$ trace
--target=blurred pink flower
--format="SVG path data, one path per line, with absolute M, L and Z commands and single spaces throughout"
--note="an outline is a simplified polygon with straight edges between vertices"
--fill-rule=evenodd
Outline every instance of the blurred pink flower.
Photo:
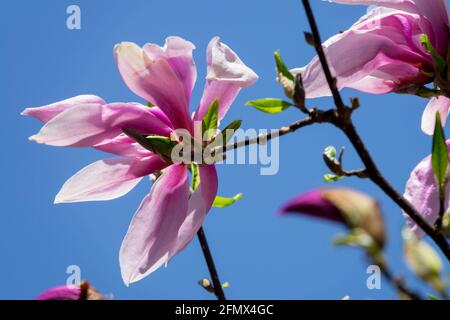
M 37 297 L 36 300 L 103 300 L 104 298 L 100 293 L 85 280 L 78 285 L 69 285 L 55 287 L 44 292 Z
M 353 88 L 367 93 L 380 94 L 398 91 L 414 90 L 434 80 L 434 63 L 433 59 L 420 42 L 421 35 L 428 35 L 431 44 L 439 55 L 445 59 L 447 58 L 449 43 L 448 39 L 449 19 L 446 0 L 331 0 L 329 1 L 345 4 L 362 4 L 379 6 L 372 9 L 349 29 L 328 39 L 323 45 L 329 63 L 333 73 L 338 79 L 338 88 Z M 331 94 L 317 56 L 309 64 L 302 68 L 292 69 L 293 73 L 302 73 L 307 98 L 327 96 Z M 435 110 L 439 109 L 442 119 L 446 119 L 450 105 L 450 100 L 446 98 L 436 98 L 431 100 L 423 115 L 422 128 L 426 134 L 432 134 L 435 120 Z
M 81 290 L 79 287 L 75 286 L 60 286 L 53 288 L 39 295 L 36 299 L 37 300 L 80 300 L 81 294 Z
M 301 194 L 294 198 L 281 209 L 281 213 L 299 213 L 304 214 L 310 216 L 341 223 L 346 224 L 346 221 L 340 210 L 330 201 L 324 197 L 324 190 L 316 189 L 311 191 Z
M 355 190 L 342 188 L 343 189 L 336 188 L 334 189 L 317 189 L 301 194 L 290 201 L 281 209 L 281 213 L 289 213 L 302 214 L 343 224 L 351 230 L 360 230 L 371 236 L 374 241 L 381 249 L 384 245 L 385 241 L 385 229 L 384 222 L 380 208 L 376 200 L 367 195 Z
M 201 100 L 193 117 L 189 115 L 190 96 L 198 73 L 191 53 L 195 48 L 193 44 L 179 37 L 168 37 L 164 48 L 154 44 L 147 44 L 142 48 L 133 43 L 121 43 L 114 48 L 116 62 L 121 76 L 131 91 L 156 106 L 150 108 L 138 103 L 106 103 L 103 99 L 91 95 L 79 96 L 39 108 L 26 109 L 22 114 L 32 116 L 46 123 L 38 133 L 30 138 L 38 143 L 56 146 L 90 147 L 120 156 L 96 162 L 84 168 L 68 180 L 55 198 L 55 203 L 111 200 L 124 195 L 134 188 L 143 177 L 164 170 L 161 176 L 154 184 L 150 192 L 143 200 L 132 221 L 120 251 L 120 263 L 123 280 L 128 285 L 141 279 L 165 264 L 189 243 L 201 226 L 215 198 L 218 185 L 215 165 L 203 165 L 199 166 L 200 186 L 190 195 L 187 169 L 184 164 L 174 164 L 145 149 L 123 133 L 123 129 L 132 129 L 143 135 L 158 135 L 168 137 L 175 129 L 185 129 L 192 133 L 195 120 L 201 121 L 214 99 L 219 100 L 219 120 L 223 118 L 240 90 L 253 84 L 259 77 L 241 61 L 234 51 L 220 41 L 218 37 L 212 39 L 207 48 L 207 80 Z
M 439 216 L 439 193 L 434 173 L 432 166 L 431 155 L 421 161 L 413 170 L 406 184 L 404 196 L 428 222 L 433 226 Z M 421 236 L 425 233 L 407 214 L 403 213 L 408 225 L 416 235 Z M 446 191 L 445 212 L 449 211 L 450 189 L 450 185 L 448 185 Z M 450 140 L 447 140 L 447 147 L 450 147 Z

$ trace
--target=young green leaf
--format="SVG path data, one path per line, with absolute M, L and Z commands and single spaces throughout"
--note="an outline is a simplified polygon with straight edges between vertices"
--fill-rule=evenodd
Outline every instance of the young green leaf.
M 202 121 L 202 132 L 203 136 L 206 132 L 206 139 L 210 139 L 216 131 L 218 127 L 218 109 L 219 103 L 218 99 L 215 99 L 210 105 Z
M 225 282 L 222 284 L 222 288 L 225 289 L 230 287 L 230 283 L 229 282 Z
M 266 99 L 262 99 L 249 101 L 245 104 L 251 106 L 263 112 L 270 114 L 276 114 L 284 111 L 289 108 L 292 104 L 292 103 L 284 101 L 280 99 L 272 98 L 264 98 Z
M 438 185 L 441 192 L 444 190 L 447 182 L 447 171 L 449 159 L 447 145 L 446 145 L 444 133 L 441 122 L 440 114 L 438 111 L 436 114 L 435 130 L 434 130 L 432 146 L 432 165 L 433 171 L 435 175 L 436 181 Z
M 172 150 L 177 143 L 176 141 L 173 141 L 169 138 L 164 136 L 154 135 L 150 135 L 145 137 L 145 139 L 147 143 L 150 147 L 152 151 L 156 153 L 164 156 L 170 158 Z
M 341 176 L 340 176 L 332 174 L 325 174 L 323 177 L 324 181 L 328 183 L 331 182 L 336 182 L 342 179 L 343 178 L 345 177 Z
M 147 106 L 150 108 L 156 107 L 155 106 L 153 103 L 149 102 L 147 102 Z
M 435 49 L 431 43 L 429 38 L 427 34 L 423 34 L 420 39 L 421 43 L 425 48 L 432 56 L 435 63 L 438 68 L 439 71 L 442 75 L 444 72 L 446 67 L 446 63 L 444 59 L 437 53 Z
M 191 183 L 192 192 L 193 191 L 195 191 L 198 187 L 200 183 L 200 176 L 199 167 L 197 163 L 193 162 L 194 163 L 191 163 L 190 171 L 192 176 Z
M 240 120 L 235 120 L 224 128 L 221 133 L 223 137 L 223 141 L 224 145 L 226 145 L 230 139 L 231 139 L 235 132 L 237 130 L 241 127 L 242 121 Z
M 292 81 L 296 80 L 295 79 L 294 75 L 291 73 L 283 61 L 279 52 L 280 51 L 276 51 L 274 54 L 275 59 L 276 63 L 276 67 L 279 74 L 280 73 L 287 78 Z
M 244 194 L 240 193 L 238 194 L 232 198 L 226 198 L 218 196 L 217 195 L 212 205 L 213 207 L 222 208 L 227 207 L 242 199 L 243 195 Z
M 220 135 L 217 136 L 212 143 L 212 147 L 215 148 L 225 146 L 232 137 L 234 135 L 235 131 L 239 129 L 243 121 L 239 120 L 235 120 L 224 128 L 225 129 L 221 130 Z M 221 139 L 217 138 L 221 137 Z
M 173 141 L 169 138 L 164 136 L 154 135 L 145 136 L 138 132 L 132 129 L 123 129 L 123 132 L 134 140 L 143 147 L 148 150 L 170 158 L 173 147 L 178 143 L 175 141 Z

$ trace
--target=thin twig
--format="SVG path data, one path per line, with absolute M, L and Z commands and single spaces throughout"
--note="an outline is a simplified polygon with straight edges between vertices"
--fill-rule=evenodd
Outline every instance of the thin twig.
M 337 83 L 335 78 L 333 77 L 325 56 L 320 35 L 309 1 L 302 0 L 310 26 L 312 31 L 314 46 L 316 50 L 324 72 L 326 79 L 331 90 L 332 94 L 335 104 L 338 109 L 342 109 L 344 105 L 343 101 L 339 92 L 337 88 Z
M 339 175 L 347 177 L 357 177 L 362 179 L 366 179 L 370 177 L 369 176 L 367 170 L 363 169 L 361 169 L 357 170 L 345 171 L 346 170 L 341 171 Z
M 315 118 L 311 117 L 307 117 L 307 118 L 296 121 L 289 125 L 281 128 L 277 130 L 274 130 L 268 133 L 259 135 L 251 138 L 249 137 L 244 140 L 235 142 L 227 145 L 223 147 L 218 147 L 216 153 L 218 155 L 224 154 L 228 151 L 251 145 L 256 144 L 262 143 L 266 143 L 271 140 L 288 134 L 294 132 L 299 129 L 313 124 L 318 122 Z
M 395 276 L 393 274 L 389 269 L 384 263 L 378 265 L 383 275 L 396 287 L 398 291 L 406 295 L 407 296 L 412 300 L 422 300 L 422 299 L 419 295 L 408 288 L 402 279 Z
M 439 214 L 437 219 L 435 223 L 435 228 L 440 232 L 441 232 L 443 225 L 443 220 L 445 213 L 445 189 L 441 188 L 440 187 L 439 196 Z
M 212 279 L 214 292 L 218 300 L 223 302 L 226 298 L 214 263 L 208 244 L 203 228 L 201 227 L 197 234 L 204 256 L 210 273 Z

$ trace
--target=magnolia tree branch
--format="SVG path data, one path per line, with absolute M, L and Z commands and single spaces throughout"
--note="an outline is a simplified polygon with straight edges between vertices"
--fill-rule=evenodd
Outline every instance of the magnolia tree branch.
M 419 295 L 408 288 L 404 282 L 403 279 L 397 277 L 393 275 L 389 268 L 384 264 L 380 264 L 379 266 L 382 273 L 397 289 L 400 293 L 404 294 L 412 300 L 422 300 L 422 299 Z
M 384 177 L 378 168 L 364 144 L 352 122 L 351 115 L 353 108 L 349 108 L 344 104 L 339 91 L 336 85 L 336 80 L 331 75 L 330 68 L 324 53 L 317 25 L 310 5 L 309 0 L 302 0 L 310 26 L 312 31 L 313 41 L 327 80 L 328 84 L 333 96 L 337 109 L 337 121 L 332 122 L 345 133 L 356 150 L 365 166 L 371 180 L 377 185 L 413 219 L 415 223 L 425 231 L 436 243 L 450 261 L 450 247 L 444 235 L 437 229 L 430 225 L 410 203 L 396 191 Z
M 330 69 L 322 47 L 319 32 L 308 0 L 302 0 L 304 5 L 313 34 L 308 36 L 313 43 L 323 67 L 324 72 L 334 100 L 337 108 L 324 111 L 313 109 L 308 110 L 303 106 L 299 109 L 308 115 L 308 116 L 276 131 L 243 140 L 220 148 L 217 153 L 224 153 L 227 151 L 258 143 L 267 143 L 270 139 L 277 138 L 292 133 L 301 128 L 319 123 L 328 123 L 332 124 L 344 132 L 352 144 L 365 167 L 365 169 L 346 176 L 358 176 L 369 179 L 374 183 L 400 207 L 438 246 L 450 262 L 450 247 L 444 235 L 436 228 L 428 223 L 422 216 L 401 194 L 396 191 L 379 170 L 376 164 L 362 140 L 353 123 L 351 118 L 352 114 L 360 105 L 356 102 L 350 107 L 346 106 L 343 101 L 336 84 L 336 80 L 332 77 Z
M 227 299 L 226 298 L 214 263 L 208 244 L 206 236 L 202 227 L 201 227 L 197 234 L 208 268 L 210 273 L 213 285 L 214 294 L 219 301 L 223 301 Z

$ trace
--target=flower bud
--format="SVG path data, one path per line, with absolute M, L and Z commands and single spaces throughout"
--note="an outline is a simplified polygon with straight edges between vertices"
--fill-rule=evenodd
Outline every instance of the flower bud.
M 59 286 L 51 289 L 39 295 L 35 300 L 104 300 L 103 296 L 93 287 L 85 280 L 78 285 L 71 285 Z
M 380 209 L 376 201 L 370 197 L 366 195 L 356 191 L 348 189 L 341 189 L 319 190 L 321 189 L 302 194 L 287 204 L 282 210 L 282 212 L 295 212 L 333 221 L 342 223 L 352 230 L 358 230 L 363 231 L 371 237 L 375 241 L 379 248 L 383 248 L 385 241 L 385 230 L 384 223 Z
M 449 238 L 450 238 L 450 211 L 444 215 L 442 225 L 442 230 L 445 236 Z
M 419 239 L 409 228 L 405 228 L 402 233 L 404 241 L 404 255 L 407 265 L 415 274 L 428 283 L 438 291 L 441 292 L 445 292 L 445 286 L 441 279 L 441 275 L 443 267 L 441 259 L 433 247 L 424 241 Z

